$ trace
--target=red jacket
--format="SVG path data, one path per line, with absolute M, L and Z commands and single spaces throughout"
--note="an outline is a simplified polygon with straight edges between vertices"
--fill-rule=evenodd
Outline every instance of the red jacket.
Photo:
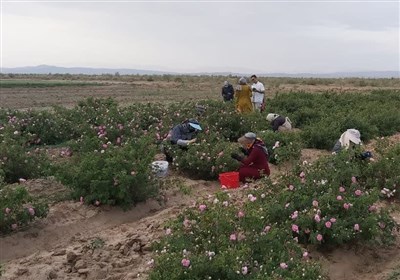
M 265 175 L 270 175 L 270 171 L 268 161 L 268 156 L 267 151 L 264 144 L 261 140 L 257 139 L 256 140 L 252 146 L 250 147 L 248 156 L 242 160 L 242 166 L 253 168 L 259 171 L 262 170 Z

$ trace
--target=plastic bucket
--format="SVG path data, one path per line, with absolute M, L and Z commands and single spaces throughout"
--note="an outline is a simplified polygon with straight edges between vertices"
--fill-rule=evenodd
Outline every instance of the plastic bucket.
M 152 163 L 152 170 L 154 174 L 158 177 L 163 177 L 167 176 L 168 172 L 168 168 L 169 164 L 168 161 L 155 161 L 153 162 Z
M 238 188 L 239 186 L 239 172 L 225 172 L 227 173 L 223 173 L 219 174 L 219 180 L 222 187 L 231 188 Z

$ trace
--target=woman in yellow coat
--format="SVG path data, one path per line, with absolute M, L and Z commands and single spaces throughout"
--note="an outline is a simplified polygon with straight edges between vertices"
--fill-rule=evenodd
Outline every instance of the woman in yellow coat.
M 236 86 L 235 91 L 235 100 L 236 110 L 240 113 L 245 113 L 252 112 L 253 108 L 251 100 L 252 95 L 252 91 L 249 85 L 247 85 L 246 81 L 247 80 L 243 77 L 239 79 L 239 85 Z

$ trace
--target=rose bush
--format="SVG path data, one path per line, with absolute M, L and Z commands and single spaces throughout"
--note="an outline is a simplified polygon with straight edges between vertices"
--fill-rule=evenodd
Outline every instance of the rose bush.
M 74 155 L 69 163 L 63 163 L 58 168 L 57 177 L 66 185 L 71 187 L 74 198 L 79 199 L 83 202 L 97 205 L 102 204 L 119 205 L 125 209 L 156 194 L 158 185 L 153 176 L 151 166 L 156 150 L 155 146 L 151 144 L 152 141 L 147 137 L 142 137 L 131 141 L 119 146 L 110 144 L 106 146 L 100 146 L 97 150 L 79 155 Z
M 32 221 L 36 218 L 42 218 L 46 216 L 48 212 L 48 205 L 30 196 L 27 191 L 24 187 L 10 188 L 12 187 L 5 187 L 0 190 L 0 233 L 8 233 L 22 228 Z

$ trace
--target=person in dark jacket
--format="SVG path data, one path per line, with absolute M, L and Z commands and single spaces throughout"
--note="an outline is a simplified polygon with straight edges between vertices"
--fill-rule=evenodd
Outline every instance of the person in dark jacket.
M 202 130 L 202 129 L 199 123 L 196 119 L 188 119 L 172 128 L 169 133 L 165 140 L 170 142 L 171 145 L 176 145 L 183 149 L 187 149 L 188 146 L 196 141 L 196 136 L 198 132 Z M 171 162 L 174 160 L 168 150 L 164 148 L 163 150 L 167 161 Z
M 226 82 L 225 80 L 224 85 L 222 88 L 221 94 L 223 98 L 224 101 L 229 101 L 233 100 L 234 94 L 234 89 L 232 85 L 227 81 Z
M 268 161 L 268 151 L 265 145 L 261 139 L 257 138 L 255 134 L 251 132 L 247 132 L 243 137 L 239 138 L 238 142 L 243 146 L 242 150 L 246 156 L 241 155 L 233 153 L 231 157 L 241 162 L 239 169 L 239 178 L 241 182 L 245 182 L 248 179 L 259 179 L 263 176 L 270 176 L 270 171 Z
M 272 113 L 268 114 L 266 119 L 271 123 L 272 128 L 274 132 L 279 131 L 287 131 L 292 129 L 292 125 L 290 119 L 287 117 L 281 116 L 278 114 L 277 114 Z

